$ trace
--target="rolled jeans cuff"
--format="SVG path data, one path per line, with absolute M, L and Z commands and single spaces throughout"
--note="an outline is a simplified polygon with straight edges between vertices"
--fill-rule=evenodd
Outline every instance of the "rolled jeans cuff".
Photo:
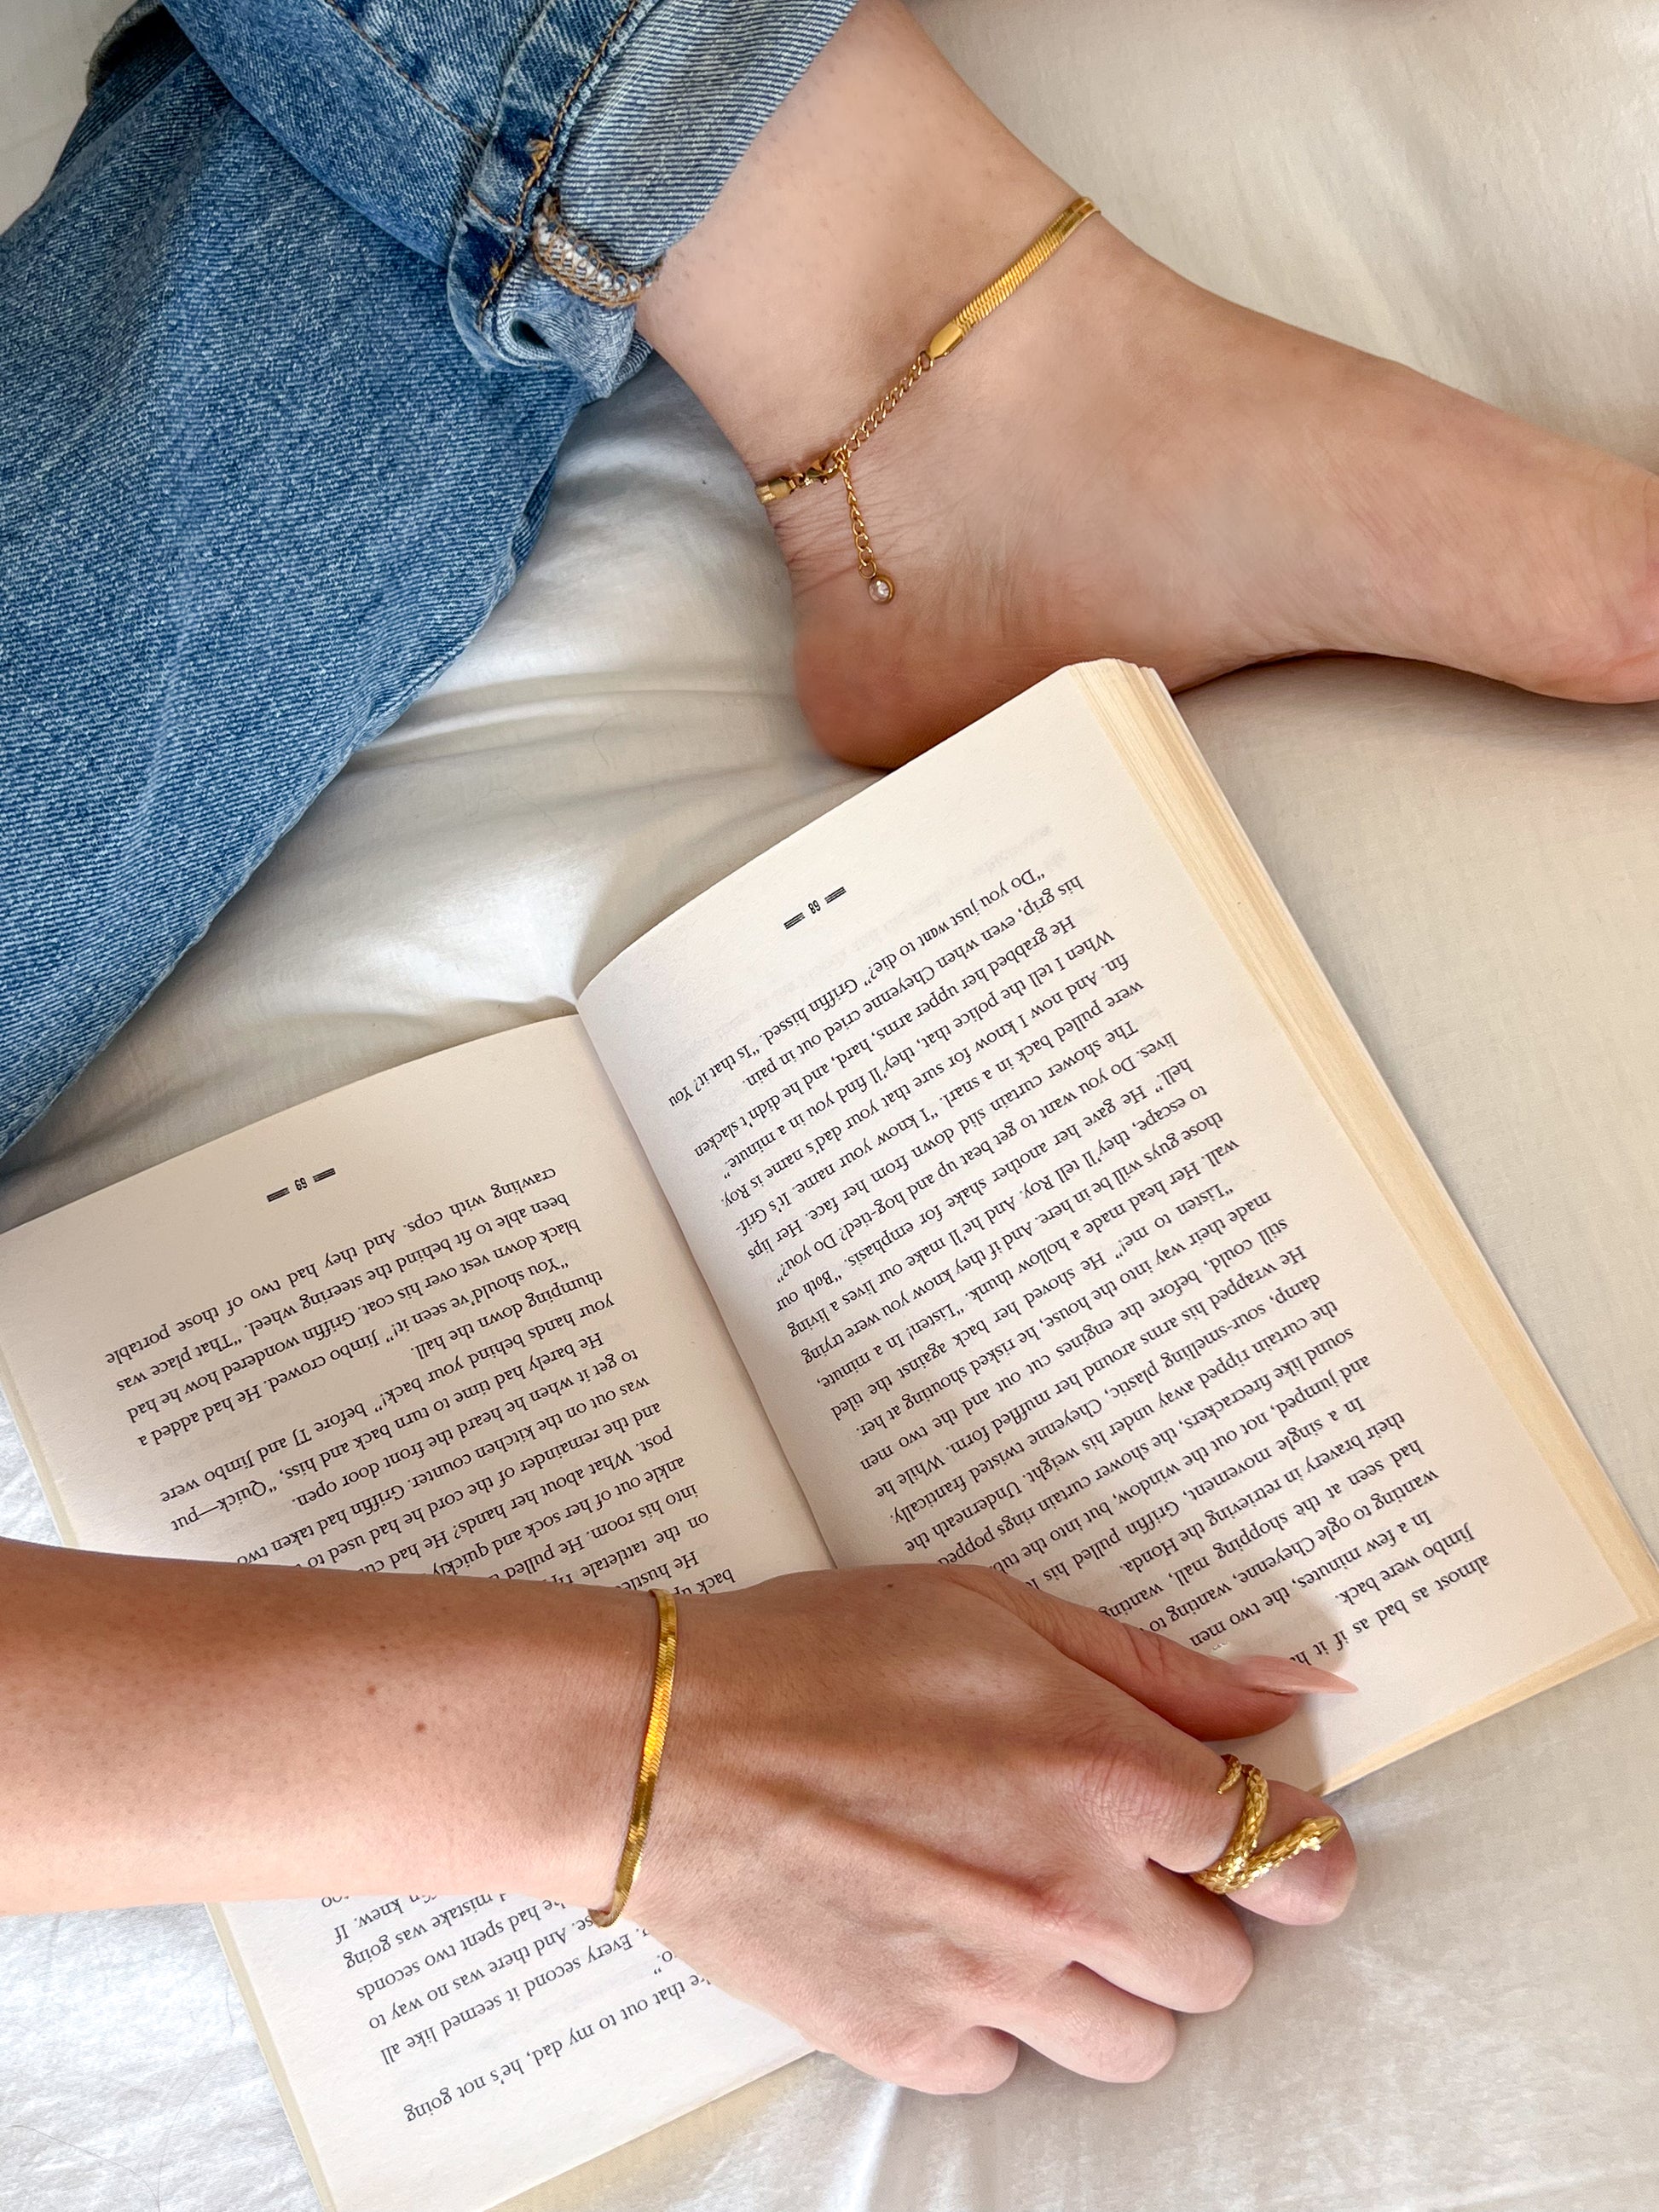
M 593 397 L 613 391 L 648 355 L 634 329 L 635 305 L 669 249 L 700 221 L 760 129 L 850 11 L 854 0 L 168 0 L 169 11 L 236 100 L 323 184 L 403 243 L 446 269 L 449 313 L 464 343 L 489 366 L 573 370 Z

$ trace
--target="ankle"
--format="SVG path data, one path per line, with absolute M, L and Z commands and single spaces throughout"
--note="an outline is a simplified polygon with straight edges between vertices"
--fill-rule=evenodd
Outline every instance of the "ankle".
M 984 552 L 1003 551 L 1004 525 L 1033 505 L 1048 508 L 1067 499 L 1084 437 L 1109 444 L 1115 426 L 1099 422 L 1097 362 L 1110 353 L 1118 325 L 1133 315 L 1140 270 L 1157 266 L 1097 215 L 1066 241 L 1053 270 L 1044 266 L 915 384 L 852 458 L 852 471 L 875 561 L 915 611 L 917 592 Z M 770 503 L 767 510 L 789 568 L 798 603 L 825 586 L 858 581 L 859 559 L 844 484 L 835 476 Z M 952 310 L 1000 270 L 994 264 L 951 302 Z M 908 343 L 911 360 L 931 330 L 912 328 Z
M 1027 243 L 1072 196 L 1065 183 L 1008 133 L 963 84 L 896 0 L 862 0 L 756 141 L 702 222 L 673 251 L 640 310 L 641 331 L 687 380 L 758 478 L 790 468 L 836 443 L 902 370 L 932 331 Z M 832 503 L 828 487 L 811 504 Z

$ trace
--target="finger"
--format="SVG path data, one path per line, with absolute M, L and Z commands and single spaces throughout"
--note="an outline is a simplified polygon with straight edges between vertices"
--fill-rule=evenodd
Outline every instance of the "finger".
M 928 2026 L 878 2033 L 867 2037 L 827 2043 L 822 2047 L 877 2079 L 931 2094 L 980 2094 L 1000 2086 L 1012 2072 L 1018 2060 L 1018 2043 L 1013 2035 L 984 2025 L 963 2030 Z
M 1110 1681 L 1186 1734 L 1204 1739 L 1240 1738 L 1264 1732 L 1289 1718 L 1301 1693 L 1352 1689 L 1341 1678 L 1286 1660 L 1224 1661 L 1032 1589 L 1030 1585 L 981 1570 L 951 1571 L 1017 1613 L 1070 1659 Z M 1266 1686 L 1278 1677 L 1289 1687 Z
M 1186 1875 L 1211 1866 L 1224 1851 L 1236 1829 L 1243 1802 L 1241 1788 L 1219 1795 L 1218 1785 L 1225 1773 L 1224 1763 L 1203 1746 L 1190 1743 L 1181 1749 L 1182 1782 L 1158 1809 L 1158 1833 L 1149 1842 L 1148 1856 L 1156 1864 Z M 1344 1909 L 1357 1875 L 1357 1856 L 1345 1825 L 1330 1836 L 1232 1894 L 1232 1902 L 1262 1917 L 1288 1924 L 1319 1924 L 1334 1918 Z M 1323 1801 L 1282 1782 L 1270 1781 L 1268 1807 L 1255 1846 L 1261 1850 L 1304 1823 L 1332 1818 L 1334 1809 Z
M 1015 2003 L 1005 2000 L 995 2023 L 1039 2052 L 1076 2074 L 1103 2081 L 1133 2082 L 1145 2081 L 1160 2071 L 1174 2053 L 1176 2026 L 1170 2011 L 1125 1992 L 1081 1966 L 1073 1965 L 1054 1974 L 1027 1999 Z
M 1179 2013 L 1207 2013 L 1224 2008 L 1237 1999 L 1249 1981 L 1255 1963 L 1249 1940 L 1237 1917 L 1221 1900 L 1160 1866 L 1148 1865 L 1137 1872 L 1127 1896 L 1119 1900 L 1108 1924 L 1083 1924 L 1073 1937 L 1073 1961 L 1130 1995 Z
M 1345 1824 L 1314 1850 L 1306 1850 L 1231 1896 L 1231 1901 L 1249 1912 L 1287 1925 L 1322 1925 L 1336 1918 L 1346 1908 L 1358 1876 L 1358 1859 L 1352 1837 Z M 1287 1784 L 1271 1784 L 1269 1808 L 1258 1844 L 1265 1848 L 1305 1820 L 1329 1818 L 1334 1810 L 1328 1803 Z

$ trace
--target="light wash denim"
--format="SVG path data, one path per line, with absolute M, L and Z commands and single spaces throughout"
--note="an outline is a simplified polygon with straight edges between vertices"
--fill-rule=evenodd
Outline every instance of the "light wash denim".
M 850 0 L 173 0 L 166 14 L 146 0 L 117 23 L 94 64 L 88 106 L 41 200 L 0 239 L 0 1139 L 9 1144 L 136 1009 L 356 748 L 386 727 L 458 653 L 509 586 L 538 533 L 559 447 L 580 407 L 611 392 L 647 357 L 632 310 L 662 254 L 700 218 L 761 125 L 845 16 Z

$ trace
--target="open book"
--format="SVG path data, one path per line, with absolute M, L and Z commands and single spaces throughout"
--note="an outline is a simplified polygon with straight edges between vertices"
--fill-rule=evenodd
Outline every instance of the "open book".
M 1155 678 L 1107 663 L 1063 673 L 819 820 L 666 921 L 599 973 L 568 1017 L 448 1050 L 281 1114 L 0 1238 L 3 1377 L 67 1539 L 109 1549 L 388 1571 L 556 1577 L 706 1590 L 831 1562 L 973 1561 L 1214 1651 L 1291 1653 L 1352 1673 L 1361 1697 L 1319 1701 L 1251 1752 L 1272 1772 L 1335 1786 L 1644 1640 L 1659 1627 L 1659 1579 L 1590 1451 L 1322 978 Z M 216 1916 L 322 2195 L 339 2212 L 477 2212 L 799 2055 L 796 2034 L 726 1997 L 634 1926 L 600 1934 L 560 1901 L 483 1894 L 236 1904 Z

